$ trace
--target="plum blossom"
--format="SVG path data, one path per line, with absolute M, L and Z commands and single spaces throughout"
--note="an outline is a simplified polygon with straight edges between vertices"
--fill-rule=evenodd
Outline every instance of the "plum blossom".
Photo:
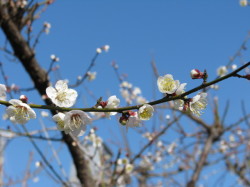
M 220 66 L 217 70 L 217 75 L 221 77 L 226 75 L 228 71 L 226 66 Z
M 26 7 L 28 3 L 27 0 L 19 0 L 21 1 L 17 1 L 17 6 L 21 8 L 25 8 Z
M 92 72 L 88 71 L 87 74 L 87 79 L 90 81 L 92 81 L 96 79 L 96 75 L 97 73 L 96 72 Z
M 174 80 L 172 75 L 171 74 L 167 74 L 164 76 L 160 76 L 157 81 L 158 88 L 161 93 L 171 94 L 175 93 L 180 84 L 179 80 Z
M 170 144 L 167 149 L 168 154 L 173 154 L 174 151 L 177 146 L 178 145 L 174 142 Z
M 46 92 L 48 96 L 52 101 L 54 104 L 60 107 L 70 107 L 74 105 L 78 94 L 77 93 L 75 90 L 71 89 L 68 88 L 67 82 L 63 80 L 58 80 L 55 86 L 55 88 L 51 87 L 51 86 L 46 89 Z
M 43 27 L 44 25 L 44 32 L 47 34 L 49 34 L 51 28 L 51 24 L 48 22 L 44 22 Z
M 49 115 L 50 114 L 46 111 L 41 111 L 40 113 L 42 117 L 48 117 Z
M 179 110 L 183 110 L 184 106 L 184 101 L 181 99 L 176 99 L 178 100 L 174 100 L 174 108 Z
M 51 54 L 50 59 L 55 62 L 58 62 L 60 60 L 59 57 L 55 56 L 57 55 Z
M 110 48 L 110 46 L 109 45 L 105 45 L 100 48 L 106 52 L 108 52 Z
M 181 99 L 176 99 L 178 100 L 174 100 L 174 108 L 179 110 L 183 110 L 184 105 L 184 101 Z M 184 91 L 185 89 L 186 83 L 182 83 L 178 88 L 175 93 L 176 95 L 180 95 L 186 92 Z
M 236 64 L 232 64 L 231 67 L 231 68 L 233 71 L 237 69 L 237 65 Z
M 63 121 L 64 123 L 64 127 L 63 127 L 66 134 L 70 133 L 71 134 L 74 136 L 81 136 L 85 133 L 86 127 L 86 125 L 91 123 L 92 121 L 92 120 L 85 112 L 78 110 L 73 110 L 71 111 L 66 113 Z
M 98 136 L 95 134 L 95 130 L 93 128 L 91 129 L 90 130 L 90 134 L 86 136 L 85 135 L 85 140 L 88 140 L 92 142 L 93 147 L 98 148 L 102 146 L 102 142 L 103 142 L 102 138 Z
M 102 54 L 102 49 L 101 48 L 97 48 L 96 51 L 96 53 L 100 54 L 101 52 Z
M 65 114 L 60 112 L 52 117 L 54 121 L 55 121 L 57 125 L 57 129 L 61 131 L 65 131 L 64 130 L 65 123 L 64 122 Z
M 138 117 L 138 116 L 137 112 L 132 112 L 134 113 L 130 115 L 126 123 L 126 127 L 128 128 L 129 127 L 133 128 L 136 127 L 140 127 L 141 125 L 141 121 Z
M 207 102 L 207 98 L 206 100 L 207 94 L 208 93 L 202 93 L 204 92 L 200 93 L 192 98 L 189 104 L 189 110 L 194 114 L 198 116 L 200 116 L 202 113 L 201 109 L 202 110 L 204 110 L 206 108 Z
M 32 108 L 28 105 L 19 100 L 15 99 L 12 99 L 8 102 L 11 104 L 8 108 L 7 106 L 6 112 L 8 116 L 11 121 L 12 122 L 16 124 L 23 124 L 27 123 L 30 119 L 34 119 L 36 118 L 36 114 Z
M 0 100 L 6 101 L 6 93 L 7 89 L 5 85 L 1 84 L 0 85 Z
M 239 2 L 240 6 L 244 7 L 248 5 L 248 1 L 246 0 L 240 0 Z
M 153 115 L 154 109 L 151 105 L 147 104 L 144 104 L 141 108 L 140 106 L 138 113 L 139 119 L 144 120 L 149 120 Z
M 128 159 L 129 158 L 121 158 L 117 160 L 117 164 L 121 166 L 122 164 L 125 168 L 125 172 L 128 174 L 132 172 L 134 168 L 135 167 L 131 164 L 130 163 Z
M 97 108 L 116 108 L 118 107 L 120 103 L 120 99 L 119 99 L 114 95 L 112 96 L 110 96 L 106 102 L 100 102 L 100 106 Z M 116 112 L 105 112 L 105 115 L 108 119 L 111 115 L 115 115 L 118 113 Z

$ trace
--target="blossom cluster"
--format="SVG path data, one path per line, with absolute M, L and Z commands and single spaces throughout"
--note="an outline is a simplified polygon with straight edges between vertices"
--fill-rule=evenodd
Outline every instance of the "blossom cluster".
M 179 80 L 175 80 L 171 74 L 167 74 L 158 78 L 157 83 L 159 91 L 169 98 L 173 98 L 174 102 L 174 108 L 192 113 L 198 116 L 201 115 L 207 104 L 207 93 L 202 92 L 192 98 L 182 97 L 180 96 L 185 93 L 186 82 L 181 84 Z M 70 134 L 74 136 L 80 136 L 85 133 L 87 125 L 92 123 L 93 119 L 88 114 L 81 110 L 71 110 L 67 112 L 59 112 L 51 118 L 56 122 L 58 130 L 64 131 L 66 134 Z M 49 86 L 46 90 L 47 97 L 57 106 L 66 108 L 71 107 L 75 104 L 78 95 L 76 90 L 69 88 L 67 81 L 63 80 L 56 81 L 55 87 Z M 27 96 L 21 96 L 20 99 L 11 99 L 9 102 L 10 106 L 7 107 L 6 112 L 7 116 L 13 123 L 24 124 L 30 120 L 36 118 L 36 113 L 27 103 Z M 139 127 L 142 125 L 142 121 L 148 120 L 153 116 L 154 110 L 153 106 L 152 106 L 144 100 L 139 106 L 137 111 L 133 111 L 129 110 L 121 112 L 121 116 L 118 121 L 127 128 L 132 127 Z M 114 95 L 109 97 L 106 101 L 99 100 L 93 108 L 102 109 L 117 109 L 121 101 Z M 141 91 L 137 86 L 132 89 L 132 84 L 124 81 L 121 85 L 121 89 L 123 89 L 123 96 L 124 94 L 124 89 L 132 93 L 129 95 L 134 97 L 128 99 L 135 99 L 136 97 L 140 97 Z M 202 79 L 206 78 L 206 74 L 196 69 L 191 71 L 191 77 L 194 79 Z M 109 118 L 118 113 L 113 111 L 111 112 L 95 112 L 91 114 L 100 114 L 104 117 Z M 6 100 L 6 88 L 4 85 L 0 85 L 0 100 Z M 97 138 L 93 138 L 94 134 L 89 139 L 98 144 L 103 142 Z M 108 50 L 109 46 L 105 46 L 100 49 Z
M 198 94 L 192 98 L 187 98 L 185 97 L 181 99 L 178 99 L 174 100 L 174 108 L 185 111 L 190 112 L 191 112 L 199 117 L 202 113 L 202 109 L 203 111 L 206 107 L 207 103 L 207 98 L 206 100 L 207 93 L 200 93 Z M 160 76 L 157 81 L 157 84 L 160 92 L 165 94 L 170 97 L 173 96 L 177 96 L 182 94 L 185 93 L 185 89 L 186 83 L 184 83 L 180 84 L 179 80 L 174 80 L 172 75 L 171 74 L 167 74 L 164 76 Z M 199 79 L 204 78 L 204 73 L 203 73 L 196 69 L 195 69 L 191 71 L 191 78 L 195 79 Z

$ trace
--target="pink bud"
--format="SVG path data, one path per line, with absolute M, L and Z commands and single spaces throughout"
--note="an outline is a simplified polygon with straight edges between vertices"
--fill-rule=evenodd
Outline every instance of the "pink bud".
M 28 98 L 24 95 L 21 95 L 19 99 L 24 103 L 27 103 L 28 102 Z
M 194 69 L 192 70 L 191 70 L 190 74 L 192 79 L 203 79 L 204 75 L 204 73 L 199 71 L 198 69 Z

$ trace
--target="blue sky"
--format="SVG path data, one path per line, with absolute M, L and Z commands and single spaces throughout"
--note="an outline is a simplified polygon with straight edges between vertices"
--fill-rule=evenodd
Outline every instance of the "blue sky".
M 108 0 L 102 1 L 84 1 L 77 0 L 73 1 L 57 1 L 52 5 L 48 9 L 34 25 L 34 34 L 41 28 L 44 21 L 50 22 L 52 26 L 50 35 L 42 35 L 36 51 L 37 57 L 40 63 L 46 70 L 49 66 L 51 53 L 60 57 L 61 76 L 73 83 L 78 75 L 83 74 L 95 52 L 96 48 L 107 44 L 111 47 L 109 53 L 102 53 L 99 57 L 96 64 L 92 70 L 97 72 L 97 80 L 85 84 L 94 94 L 98 99 L 101 95 L 104 99 L 111 95 L 116 95 L 120 97 L 118 81 L 110 64 L 115 60 L 119 66 L 119 72 L 128 74 L 128 81 L 141 88 L 143 94 L 148 100 L 152 100 L 155 92 L 158 99 L 161 95 L 157 89 L 150 62 L 154 58 L 160 74 L 171 74 L 182 83 L 186 81 L 188 90 L 200 84 L 198 80 L 191 80 L 189 73 L 191 69 L 207 70 L 210 81 L 216 77 L 216 70 L 219 66 L 227 64 L 230 57 L 234 55 L 247 35 L 250 29 L 249 19 L 250 13 L 250 7 L 240 7 L 237 0 L 203 1 L 193 0 L 187 1 L 183 0 L 169 1 L 171 0 L 121 1 Z M 233 78 L 220 83 L 219 91 L 211 91 L 210 98 L 214 95 L 218 95 L 222 112 L 226 102 L 229 99 L 231 108 L 229 112 L 228 123 L 242 116 L 240 103 L 244 99 L 249 112 L 249 81 Z M 32 147 L 28 141 L 23 142 L 16 140 L 7 148 L 6 155 L 8 155 L 6 169 L 11 173 L 19 161 L 27 158 L 28 152 Z M 25 73 L 20 64 L 12 63 L 5 63 L 6 71 L 9 76 L 9 81 L 26 88 L 33 86 L 29 78 Z M 99 129 L 101 137 L 112 139 L 109 132 L 118 133 L 119 127 L 115 120 L 103 120 L 95 124 Z M 88 96 L 84 88 L 80 86 L 78 90 L 81 95 L 77 107 L 90 107 L 95 104 L 95 100 Z M 242 58 L 237 58 L 234 63 L 240 66 L 242 62 L 249 60 L 248 50 L 242 53 Z M 26 94 L 32 103 L 42 103 L 41 99 L 32 92 Z M 211 104 L 203 117 L 211 123 Z M 133 131 L 129 131 L 128 136 L 131 141 L 137 140 Z M 13 152 L 13 147 L 20 152 L 20 160 L 15 160 L 16 156 Z M 37 123 L 30 122 L 27 126 L 31 129 L 37 129 Z M 48 181 L 41 180 L 37 185 L 52 184 Z M 65 162 L 69 162 L 68 156 L 61 158 Z M 48 120 L 46 125 L 51 126 L 55 125 Z M 24 167 L 16 170 L 24 171 Z M 139 144 L 132 149 L 138 149 Z M 14 160 L 11 164 L 8 160 Z M 55 80 L 52 73 L 51 78 Z M 44 142 L 41 147 L 46 146 Z

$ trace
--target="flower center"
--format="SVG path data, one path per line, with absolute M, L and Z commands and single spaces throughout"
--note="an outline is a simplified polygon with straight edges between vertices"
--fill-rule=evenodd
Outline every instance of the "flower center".
M 82 120 L 79 114 L 73 114 L 71 117 L 71 123 L 73 126 L 74 127 L 77 129 L 79 129 L 82 123 Z
M 16 113 L 15 117 L 18 119 L 24 119 L 22 118 L 29 119 L 30 119 L 28 112 L 28 109 L 26 107 L 22 106 L 16 106 Z
M 148 109 L 144 109 L 142 113 L 140 113 L 140 117 L 144 119 L 152 117 L 151 116 L 151 114 L 149 110 Z
M 175 81 L 172 79 L 168 78 L 164 80 L 163 79 L 162 85 L 163 83 L 163 89 L 169 91 L 173 90 L 175 87 Z
M 55 99 L 56 99 L 61 102 L 62 102 L 66 99 L 67 93 L 65 92 L 60 92 L 62 93 L 58 93 L 58 94 Z
M 193 105 L 194 108 L 198 110 L 202 110 L 205 109 L 206 105 L 199 101 L 197 103 L 196 101 Z

